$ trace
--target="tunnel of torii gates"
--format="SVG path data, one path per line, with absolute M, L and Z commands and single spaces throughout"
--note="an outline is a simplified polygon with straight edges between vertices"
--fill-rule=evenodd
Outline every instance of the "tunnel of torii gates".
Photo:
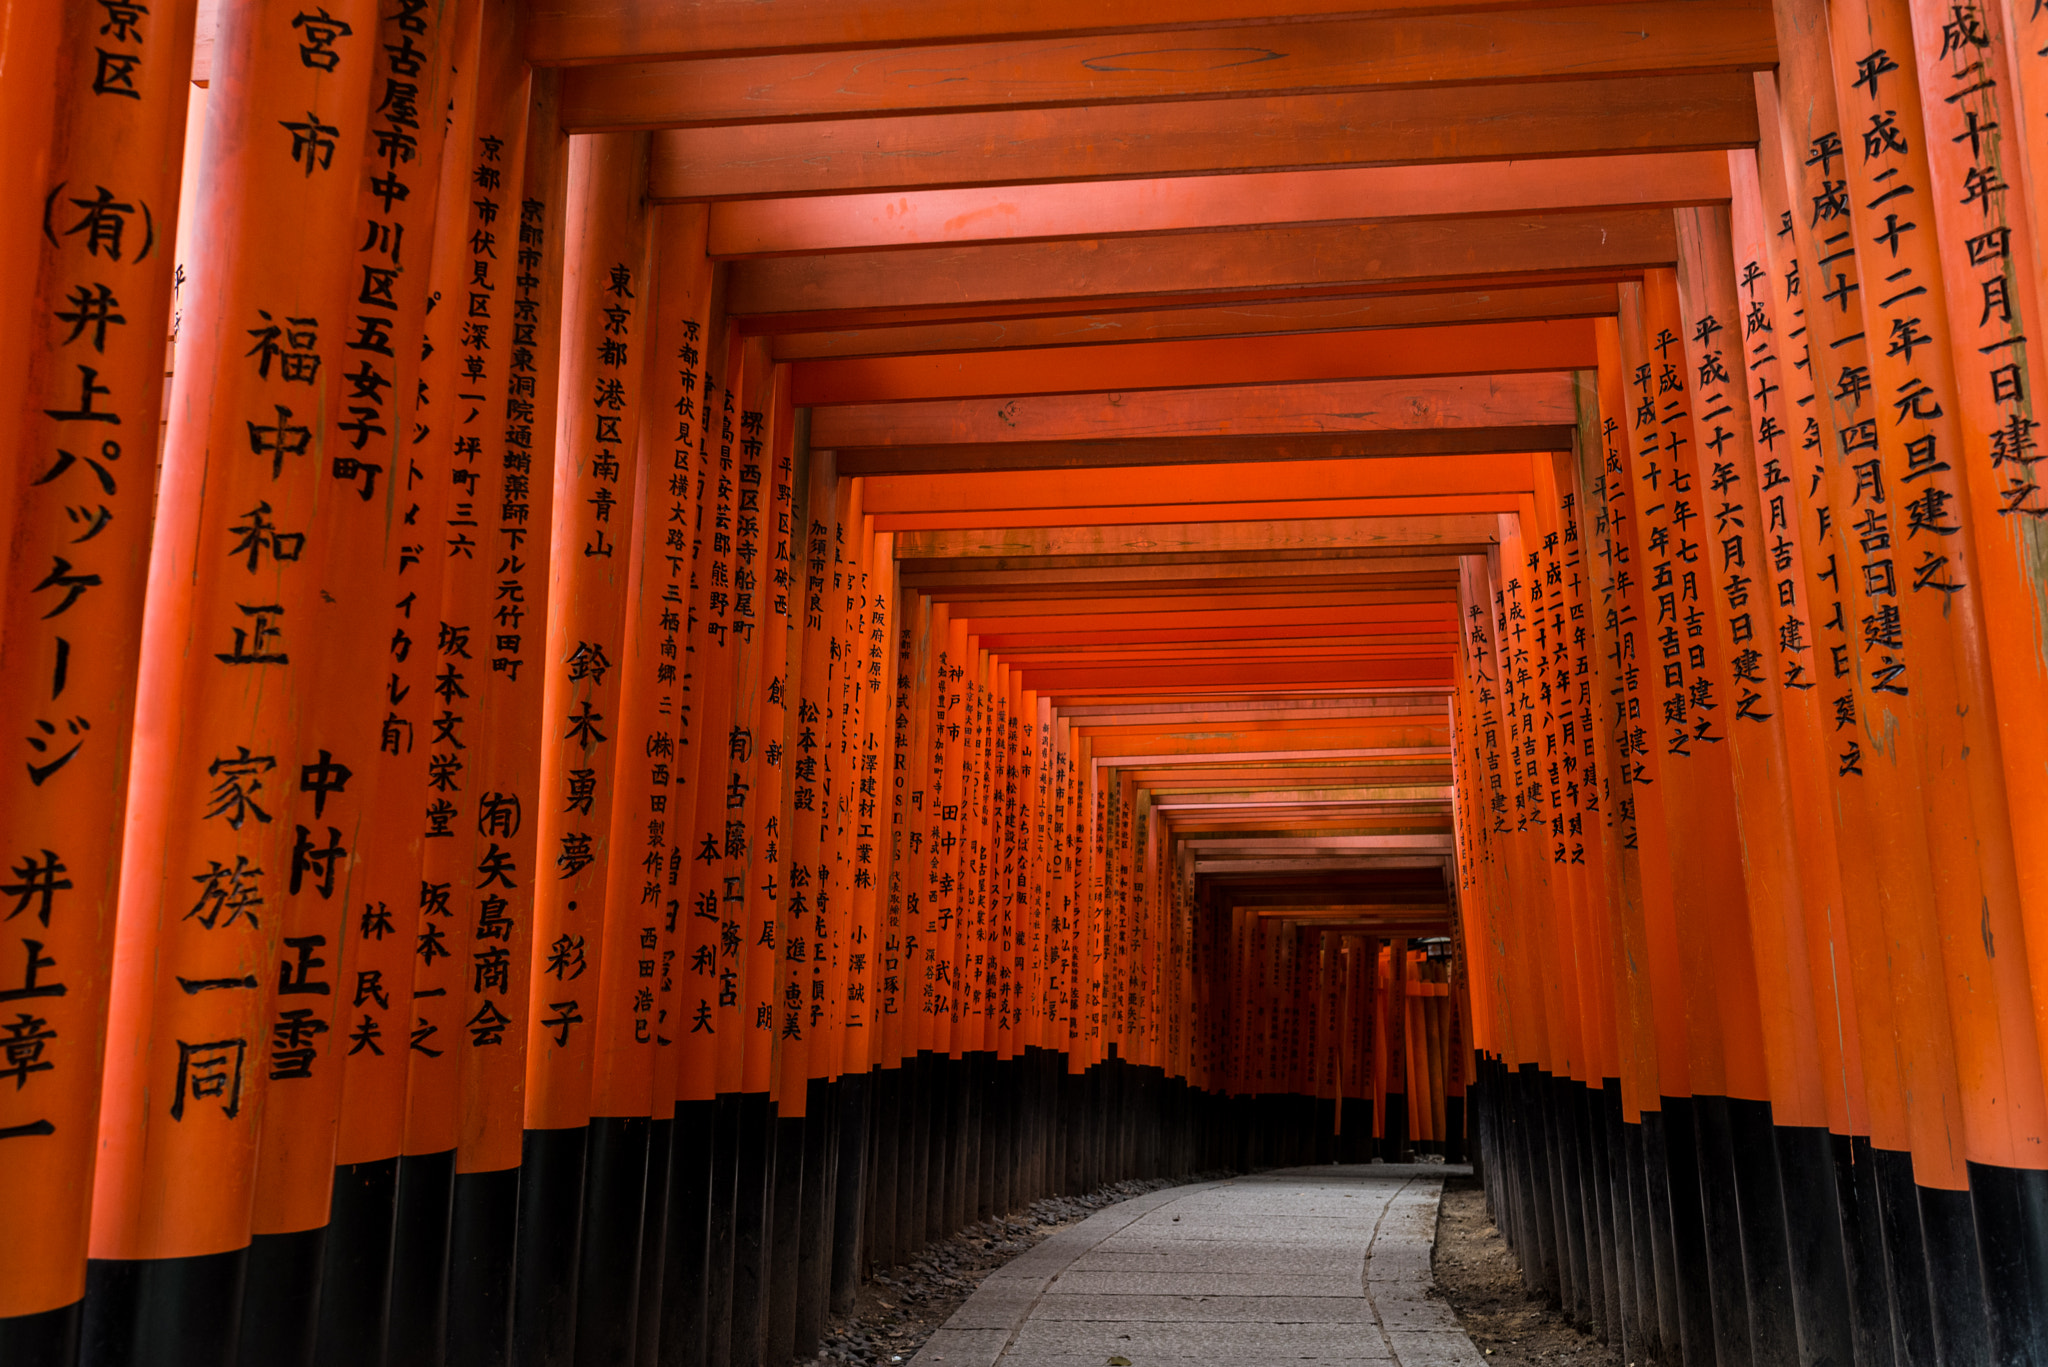
M 2048 1001 L 2048 499 L 2040 491 L 2048 8 L 2028 0 L 1624 0 L 1602 3 L 897 0 L 8 0 L 0 5 L 0 404 L 10 445 L 0 679 L 13 758 L 0 767 L 0 1362 L 43 1364 L 778 1364 L 810 1351 L 864 1276 L 979 1218 L 1119 1179 L 1434 1151 L 1473 1156 L 1529 1282 L 1638 1363 L 1908 1367 L 2048 1361 L 2048 1121 L 2039 1035 Z

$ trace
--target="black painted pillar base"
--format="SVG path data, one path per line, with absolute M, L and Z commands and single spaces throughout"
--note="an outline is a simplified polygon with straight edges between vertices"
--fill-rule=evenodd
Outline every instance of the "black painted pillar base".
M 399 1162 L 397 1157 L 337 1167 L 334 1178 L 327 1248 L 319 1294 L 315 1360 L 319 1367 L 384 1367 Z
M 448 1342 L 450 1272 L 455 1256 L 452 1244 L 452 1210 L 457 1179 L 455 1150 L 421 1155 L 401 1155 L 396 1166 L 389 1286 L 383 1353 L 387 1367 L 443 1367 Z M 516 1224 L 516 1168 L 511 1194 L 515 1205 L 504 1220 L 508 1228 Z M 500 1302 L 509 1308 L 509 1288 Z M 509 1268 L 510 1247 L 503 1254 Z
M 1777 1126 L 1774 1135 L 1781 1177 L 1780 1198 L 1788 1251 L 1788 1273 L 1798 1341 L 1799 1361 L 1858 1363 L 1850 1287 L 1850 1252 L 1843 1243 L 1845 1220 L 1840 1210 L 1831 1135 L 1822 1127 Z
M 666 1116 L 650 1119 L 647 1152 L 647 1173 L 641 1218 L 641 1244 L 637 1320 L 632 1367 L 658 1367 L 661 1324 L 661 1306 L 668 1251 L 669 1186 L 673 1163 L 673 1121 Z
M 1654 1348 L 1661 1362 L 1684 1362 L 1683 1310 L 1678 1282 L 1679 1261 L 1673 1235 L 1669 1170 L 1669 1150 L 1664 1133 L 1671 1123 L 1663 1110 L 1644 1112 L 1642 1119 L 1642 1148 L 1646 1205 L 1652 1252 L 1651 1266 L 1657 1310 L 1657 1335 Z M 1689 1133 L 1691 1123 L 1688 1113 L 1677 1122 Z
M 707 1265 L 715 1127 L 716 1103 L 708 1100 L 678 1102 L 674 1113 L 668 1207 L 667 1255 L 663 1269 L 659 1367 L 706 1367 Z
M 214 1367 L 236 1361 L 248 1249 L 192 1257 L 127 1261 L 93 1260 L 88 1263 L 80 1358 L 81 1367 Z
M 1982 1266 L 1970 1193 L 1921 1186 L 1918 1195 L 1939 1367 L 1975 1367 L 1993 1362 Z
M 867 1213 L 865 1173 L 877 1157 L 868 1114 L 873 1088 L 872 1075 L 847 1075 L 838 1080 L 836 1171 L 833 1192 L 829 1310 L 834 1314 L 846 1314 L 853 1310 L 861 1277 L 861 1233 Z
M 732 1360 L 733 1332 L 732 1312 L 735 1272 L 736 1203 L 738 1192 L 742 1097 L 731 1093 L 718 1096 L 714 1104 L 714 1147 L 708 1218 L 707 1281 L 705 1309 L 705 1360 L 709 1367 L 724 1367 Z
M 84 1303 L 83 1298 L 69 1305 L 38 1313 L 0 1318 L 0 1363 L 17 1364 L 21 1367 L 73 1367 L 78 1361 L 84 1314 Z
M 2029 1367 L 2048 1367 L 2048 1172 L 1971 1164 L 1969 1170 L 1993 1362 Z
M 1834 1165 L 1835 1198 L 1840 1217 L 1851 1308 L 1851 1330 L 1857 1367 L 1897 1367 L 1890 1298 L 1889 1278 L 1875 1162 L 1871 1142 L 1867 1136 L 1828 1137 Z
M 447 1250 L 444 1292 L 436 1303 L 442 1308 L 431 1332 L 421 1330 L 423 1342 L 444 1345 L 447 1367 L 505 1367 L 512 1362 L 513 1306 L 520 1238 L 519 1220 L 524 1174 L 520 1168 L 454 1174 L 452 1153 L 445 1156 L 451 1175 L 448 1198 L 439 1206 L 443 1245 Z M 399 1343 L 397 1306 L 403 1287 L 394 1289 L 393 1331 L 388 1352 L 395 1367 Z M 402 1163 L 400 1183 L 401 1233 L 406 1216 L 406 1169 Z M 422 1202 L 428 1212 L 436 1209 L 431 1202 Z
M 582 1217 L 573 1338 L 575 1362 L 583 1367 L 625 1367 L 633 1361 L 640 1285 L 640 1263 L 651 1123 L 646 1117 L 593 1117 L 587 1128 Z
M 1904 1367 L 1924 1367 L 1937 1362 L 1934 1317 L 1927 1272 L 1927 1257 L 1921 1231 L 1921 1215 L 1910 1153 L 1873 1148 L 1870 1152 L 1874 1166 L 1891 1304 L 1895 1359 Z
M 733 1262 L 729 1363 L 734 1367 L 760 1367 L 763 1362 L 768 1269 L 772 1251 L 769 1241 L 768 1206 L 771 1190 L 773 1105 L 766 1093 L 746 1093 L 738 1098 L 738 1163 L 733 1205 Z
M 513 1312 L 513 1357 L 523 1367 L 573 1367 L 586 1157 L 589 1134 L 587 1127 L 527 1130 L 523 1136 Z
M 798 1245 L 779 1254 L 797 1267 L 794 1338 L 796 1355 L 801 1359 L 814 1356 L 828 1317 L 830 1290 L 832 1225 L 837 1169 L 836 1136 L 837 1084 L 814 1078 L 807 1083 L 807 1119 L 802 1153 L 803 1189 L 799 1212 Z
M 256 1236 L 251 1242 L 244 1291 L 238 1360 L 287 1367 L 312 1367 L 327 1229 L 323 1226 L 309 1230 Z
M 796 1353 L 797 1327 L 796 1305 L 799 1295 L 799 1260 L 790 1253 L 802 1244 L 801 1210 L 806 1188 L 815 1177 L 803 1164 L 808 1129 L 817 1123 L 815 1117 L 778 1116 L 774 1123 L 774 1181 L 772 1223 L 772 1244 L 777 1253 L 770 1266 L 765 1358 L 771 1365 L 789 1361 Z

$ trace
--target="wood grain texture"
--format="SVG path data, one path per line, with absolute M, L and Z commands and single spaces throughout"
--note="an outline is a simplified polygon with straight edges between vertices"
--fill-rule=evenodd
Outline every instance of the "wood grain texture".
M 810 441 L 819 449 L 975 442 L 1045 441 L 1348 432 L 1571 423 L 1575 415 L 1570 377 L 1541 374 L 1139 392 L 843 406 L 816 411 Z
M 869 50 L 641 62 L 572 69 L 563 85 L 563 125 L 576 133 L 1008 108 L 1102 107 L 1121 103 L 1561 79 L 1602 75 L 1650 75 L 1765 69 L 1777 61 L 1774 26 L 1768 6 L 1660 1 L 1497 14 L 1441 14 L 1035 39 Z
M 1568 271 L 1629 273 L 1674 259 L 1676 247 L 1672 214 L 1657 208 L 1474 219 L 1418 220 L 1389 224 L 1276 227 L 1227 233 L 903 250 L 739 262 L 729 267 L 729 306 L 740 315 L 837 313 L 853 319 L 866 311 L 970 304 L 984 310 L 1004 302 L 1216 298 L 1235 292 L 1440 285 Z
M 707 199 L 1135 178 L 1227 172 L 1701 150 L 1754 144 L 1757 127 L 1750 77 L 1740 72 L 1471 87 L 1280 96 L 1126 106 L 1014 110 L 673 129 L 654 134 L 649 192 L 657 199 Z

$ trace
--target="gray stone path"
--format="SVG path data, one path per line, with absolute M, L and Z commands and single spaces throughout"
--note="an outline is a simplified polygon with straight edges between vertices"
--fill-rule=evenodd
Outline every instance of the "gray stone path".
M 1117 1358 L 1139 1367 L 1225 1362 L 1241 1367 L 1299 1361 L 1408 1367 L 1476 1367 L 1484 1361 L 1443 1301 L 1427 1297 L 1437 1208 L 1445 1166 L 1360 1165 L 1293 1169 L 1157 1191 L 1111 1207 L 1055 1234 L 993 1273 L 912 1360 L 912 1367 L 1105 1367 Z

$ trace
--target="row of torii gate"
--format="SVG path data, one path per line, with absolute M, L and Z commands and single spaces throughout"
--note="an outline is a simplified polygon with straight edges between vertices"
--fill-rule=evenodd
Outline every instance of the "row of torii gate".
M 0 684 L 21 748 L 0 796 L 0 1362 L 769 1364 L 810 1352 L 863 1273 L 1037 1196 L 1134 1176 L 1470 1150 L 1531 1284 L 1636 1360 L 1709 1365 L 2048 1362 L 2048 1161 L 2039 1021 L 2048 1000 L 2048 731 L 2038 393 L 2048 18 L 2018 2 L 1632 0 L 1565 6 L 1036 0 L 1013 8 L 826 0 L 0 0 L 1 222 L 0 391 L 13 435 Z

